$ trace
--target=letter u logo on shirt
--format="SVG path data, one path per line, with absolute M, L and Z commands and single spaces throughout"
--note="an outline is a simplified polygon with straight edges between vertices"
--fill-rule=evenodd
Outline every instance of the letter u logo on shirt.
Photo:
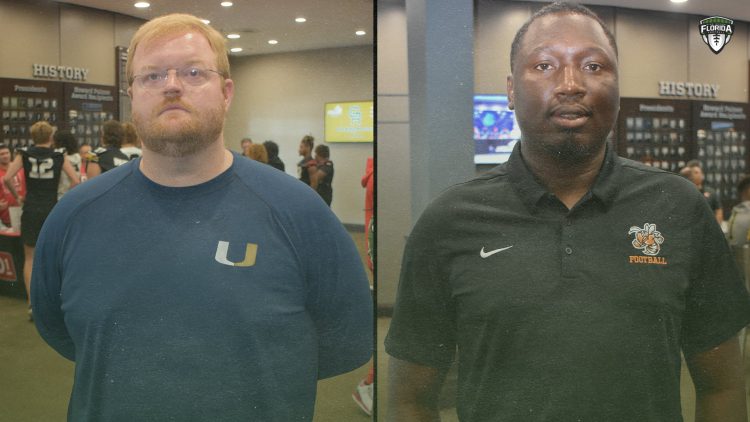
M 229 242 L 225 241 L 219 241 L 216 249 L 215 260 L 221 264 L 229 266 L 242 267 L 249 267 L 255 264 L 258 245 L 257 244 L 247 243 L 246 247 L 244 260 L 240 262 L 230 262 L 227 258 L 229 247 Z

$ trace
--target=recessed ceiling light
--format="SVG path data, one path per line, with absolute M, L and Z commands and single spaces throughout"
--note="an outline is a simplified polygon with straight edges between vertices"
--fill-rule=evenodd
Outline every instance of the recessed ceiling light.
M 210 24 L 210 20 L 206 19 L 201 19 L 201 20 L 204 24 L 208 25 Z
M 366 32 L 363 30 L 359 30 L 354 33 L 358 36 L 362 36 L 366 35 Z
M 150 7 L 150 4 L 147 2 L 136 2 L 134 5 L 134 7 L 139 8 L 146 8 Z
M 223 1 L 219 4 L 224 7 L 229 7 L 233 6 L 233 3 L 230 1 Z
M 230 51 L 234 53 L 243 51 L 243 48 L 239 47 L 233 47 L 235 48 L 231 48 Z
M 241 35 L 234 33 L 227 35 L 227 38 L 232 39 L 239 39 Z
M 303 23 L 307 21 L 307 19 L 303 17 L 297 17 L 296 19 L 295 17 L 295 22 L 299 23 Z
M 688 1 L 689 0 L 669 0 L 673 3 L 684 3 Z
M 278 44 L 278 40 L 272 39 L 270 40 L 268 40 L 268 44 L 274 45 Z

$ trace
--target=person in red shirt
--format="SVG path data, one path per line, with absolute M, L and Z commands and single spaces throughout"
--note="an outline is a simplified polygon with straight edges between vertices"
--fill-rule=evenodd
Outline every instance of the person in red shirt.
M 0 184 L 0 219 L 3 225 L 10 227 L 11 223 L 10 216 L 9 207 L 16 206 L 21 206 L 8 189 L 2 184 Z M 0 179 L 4 176 L 11 161 L 11 152 L 9 147 L 5 144 L 0 144 Z M 25 197 L 26 193 L 25 178 L 22 168 L 13 178 L 14 186 L 20 197 Z
M 374 276 L 375 246 L 374 238 L 375 232 L 374 207 L 374 170 L 373 157 L 368 157 L 366 165 L 366 171 L 361 180 L 361 185 L 365 190 L 365 236 L 366 248 L 368 255 L 367 265 Z M 374 366 L 370 366 L 370 369 L 366 378 L 362 379 L 353 392 L 352 397 L 362 410 L 371 416 L 374 403 Z

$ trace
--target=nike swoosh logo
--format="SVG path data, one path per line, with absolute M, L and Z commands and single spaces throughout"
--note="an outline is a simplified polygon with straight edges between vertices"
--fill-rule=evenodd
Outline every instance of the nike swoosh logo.
M 485 253 L 484 248 L 483 246 L 480 252 L 480 257 L 482 258 L 486 258 L 495 254 L 509 249 L 513 247 L 513 245 L 510 246 L 486 252 Z

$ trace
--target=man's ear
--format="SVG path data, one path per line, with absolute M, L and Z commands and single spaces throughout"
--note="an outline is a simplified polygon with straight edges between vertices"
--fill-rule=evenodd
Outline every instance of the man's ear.
M 127 90 L 127 94 L 130 99 L 132 100 L 132 86 L 129 86 Z
M 514 93 L 512 75 L 508 75 L 506 81 L 507 87 L 508 103 L 508 107 L 510 110 L 514 110 Z
M 225 111 L 228 111 L 233 98 L 234 92 L 234 85 L 232 79 L 225 79 L 223 85 L 223 92 L 225 99 Z

